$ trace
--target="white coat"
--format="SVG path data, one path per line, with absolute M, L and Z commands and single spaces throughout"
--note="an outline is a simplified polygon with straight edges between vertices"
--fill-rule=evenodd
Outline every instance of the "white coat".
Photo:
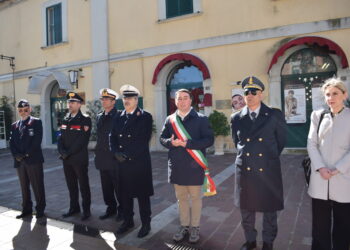
M 316 133 L 322 110 L 312 111 L 310 129 L 308 136 L 307 148 L 311 161 L 311 167 L 312 169 L 308 194 L 313 198 L 325 200 L 329 199 L 341 203 L 350 203 L 350 110 L 346 107 L 342 112 L 332 118 L 330 113 L 325 114 L 320 126 L 318 134 Z M 332 177 L 328 180 L 324 180 L 317 170 L 323 167 L 326 167 L 332 170 L 337 169 L 340 173 Z

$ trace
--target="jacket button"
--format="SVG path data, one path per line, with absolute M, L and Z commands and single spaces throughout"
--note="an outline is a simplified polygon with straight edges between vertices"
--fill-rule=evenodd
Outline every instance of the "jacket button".
M 259 156 L 262 157 L 264 155 L 261 153 L 259 153 Z
M 250 142 L 250 138 L 247 138 L 246 141 L 249 142 Z
M 120 148 L 122 148 L 121 144 L 119 147 Z
M 263 172 L 263 168 L 259 168 L 259 171 L 262 172 Z
M 119 134 L 119 137 L 122 137 L 122 134 Z
M 132 136 L 129 134 L 128 137 L 129 138 Z
M 261 142 L 262 140 L 263 142 L 263 138 L 262 138 L 257 139 Z
M 249 167 L 246 168 L 248 172 L 249 171 L 252 169 Z
M 246 153 L 246 156 L 250 156 L 250 153 Z

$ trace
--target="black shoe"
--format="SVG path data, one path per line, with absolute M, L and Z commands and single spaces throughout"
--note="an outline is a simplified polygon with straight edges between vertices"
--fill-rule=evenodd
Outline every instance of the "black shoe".
M 263 242 L 263 245 L 262 250 L 273 250 L 273 243 L 271 243 Z
M 139 231 L 137 236 L 138 238 L 142 238 L 149 234 L 149 233 L 151 229 L 151 227 L 149 223 L 148 224 L 142 225 L 141 229 Z
M 129 221 L 124 221 L 118 229 L 117 231 L 117 235 L 118 233 L 119 235 L 124 233 L 128 231 L 130 229 L 134 227 L 134 221 L 132 220 L 127 220 Z
M 84 212 L 81 218 L 81 221 L 84 221 L 88 219 L 91 215 L 91 213 L 89 212 Z
M 23 212 L 19 215 L 16 216 L 16 219 L 19 219 L 27 217 L 32 216 L 32 211 L 28 212 Z
M 45 216 L 44 212 L 37 212 L 36 215 L 37 220 L 38 219 L 44 217 Z
M 103 215 L 99 216 L 99 219 L 102 220 L 106 219 L 116 214 L 116 212 L 111 212 L 105 211 L 107 212 Z
M 116 221 L 118 222 L 123 221 L 123 214 L 120 212 L 119 211 L 116 217 Z
M 256 241 L 250 242 L 248 242 L 248 241 L 244 243 L 240 249 L 241 250 L 251 250 L 256 249 Z
M 73 210 L 70 209 L 68 212 L 62 215 L 63 218 L 66 218 L 74 215 L 80 213 L 80 210 L 79 209 Z

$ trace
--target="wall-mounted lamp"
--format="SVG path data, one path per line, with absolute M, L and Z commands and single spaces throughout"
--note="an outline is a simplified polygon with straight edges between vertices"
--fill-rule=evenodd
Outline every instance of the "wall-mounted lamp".
M 78 76 L 79 70 L 70 70 L 68 71 L 71 84 L 76 86 L 77 89 L 78 87 Z

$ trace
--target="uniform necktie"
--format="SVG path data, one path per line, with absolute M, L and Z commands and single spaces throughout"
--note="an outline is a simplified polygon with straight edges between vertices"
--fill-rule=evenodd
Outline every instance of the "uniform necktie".
M 255 112 L 251 112 L 252 121 L 255 122 L 256 118 L 256 114 L 257 115 Z
M 23 120 L 20 121 L 19 129 L 20 135 L 23 136 L 25 125 Z

